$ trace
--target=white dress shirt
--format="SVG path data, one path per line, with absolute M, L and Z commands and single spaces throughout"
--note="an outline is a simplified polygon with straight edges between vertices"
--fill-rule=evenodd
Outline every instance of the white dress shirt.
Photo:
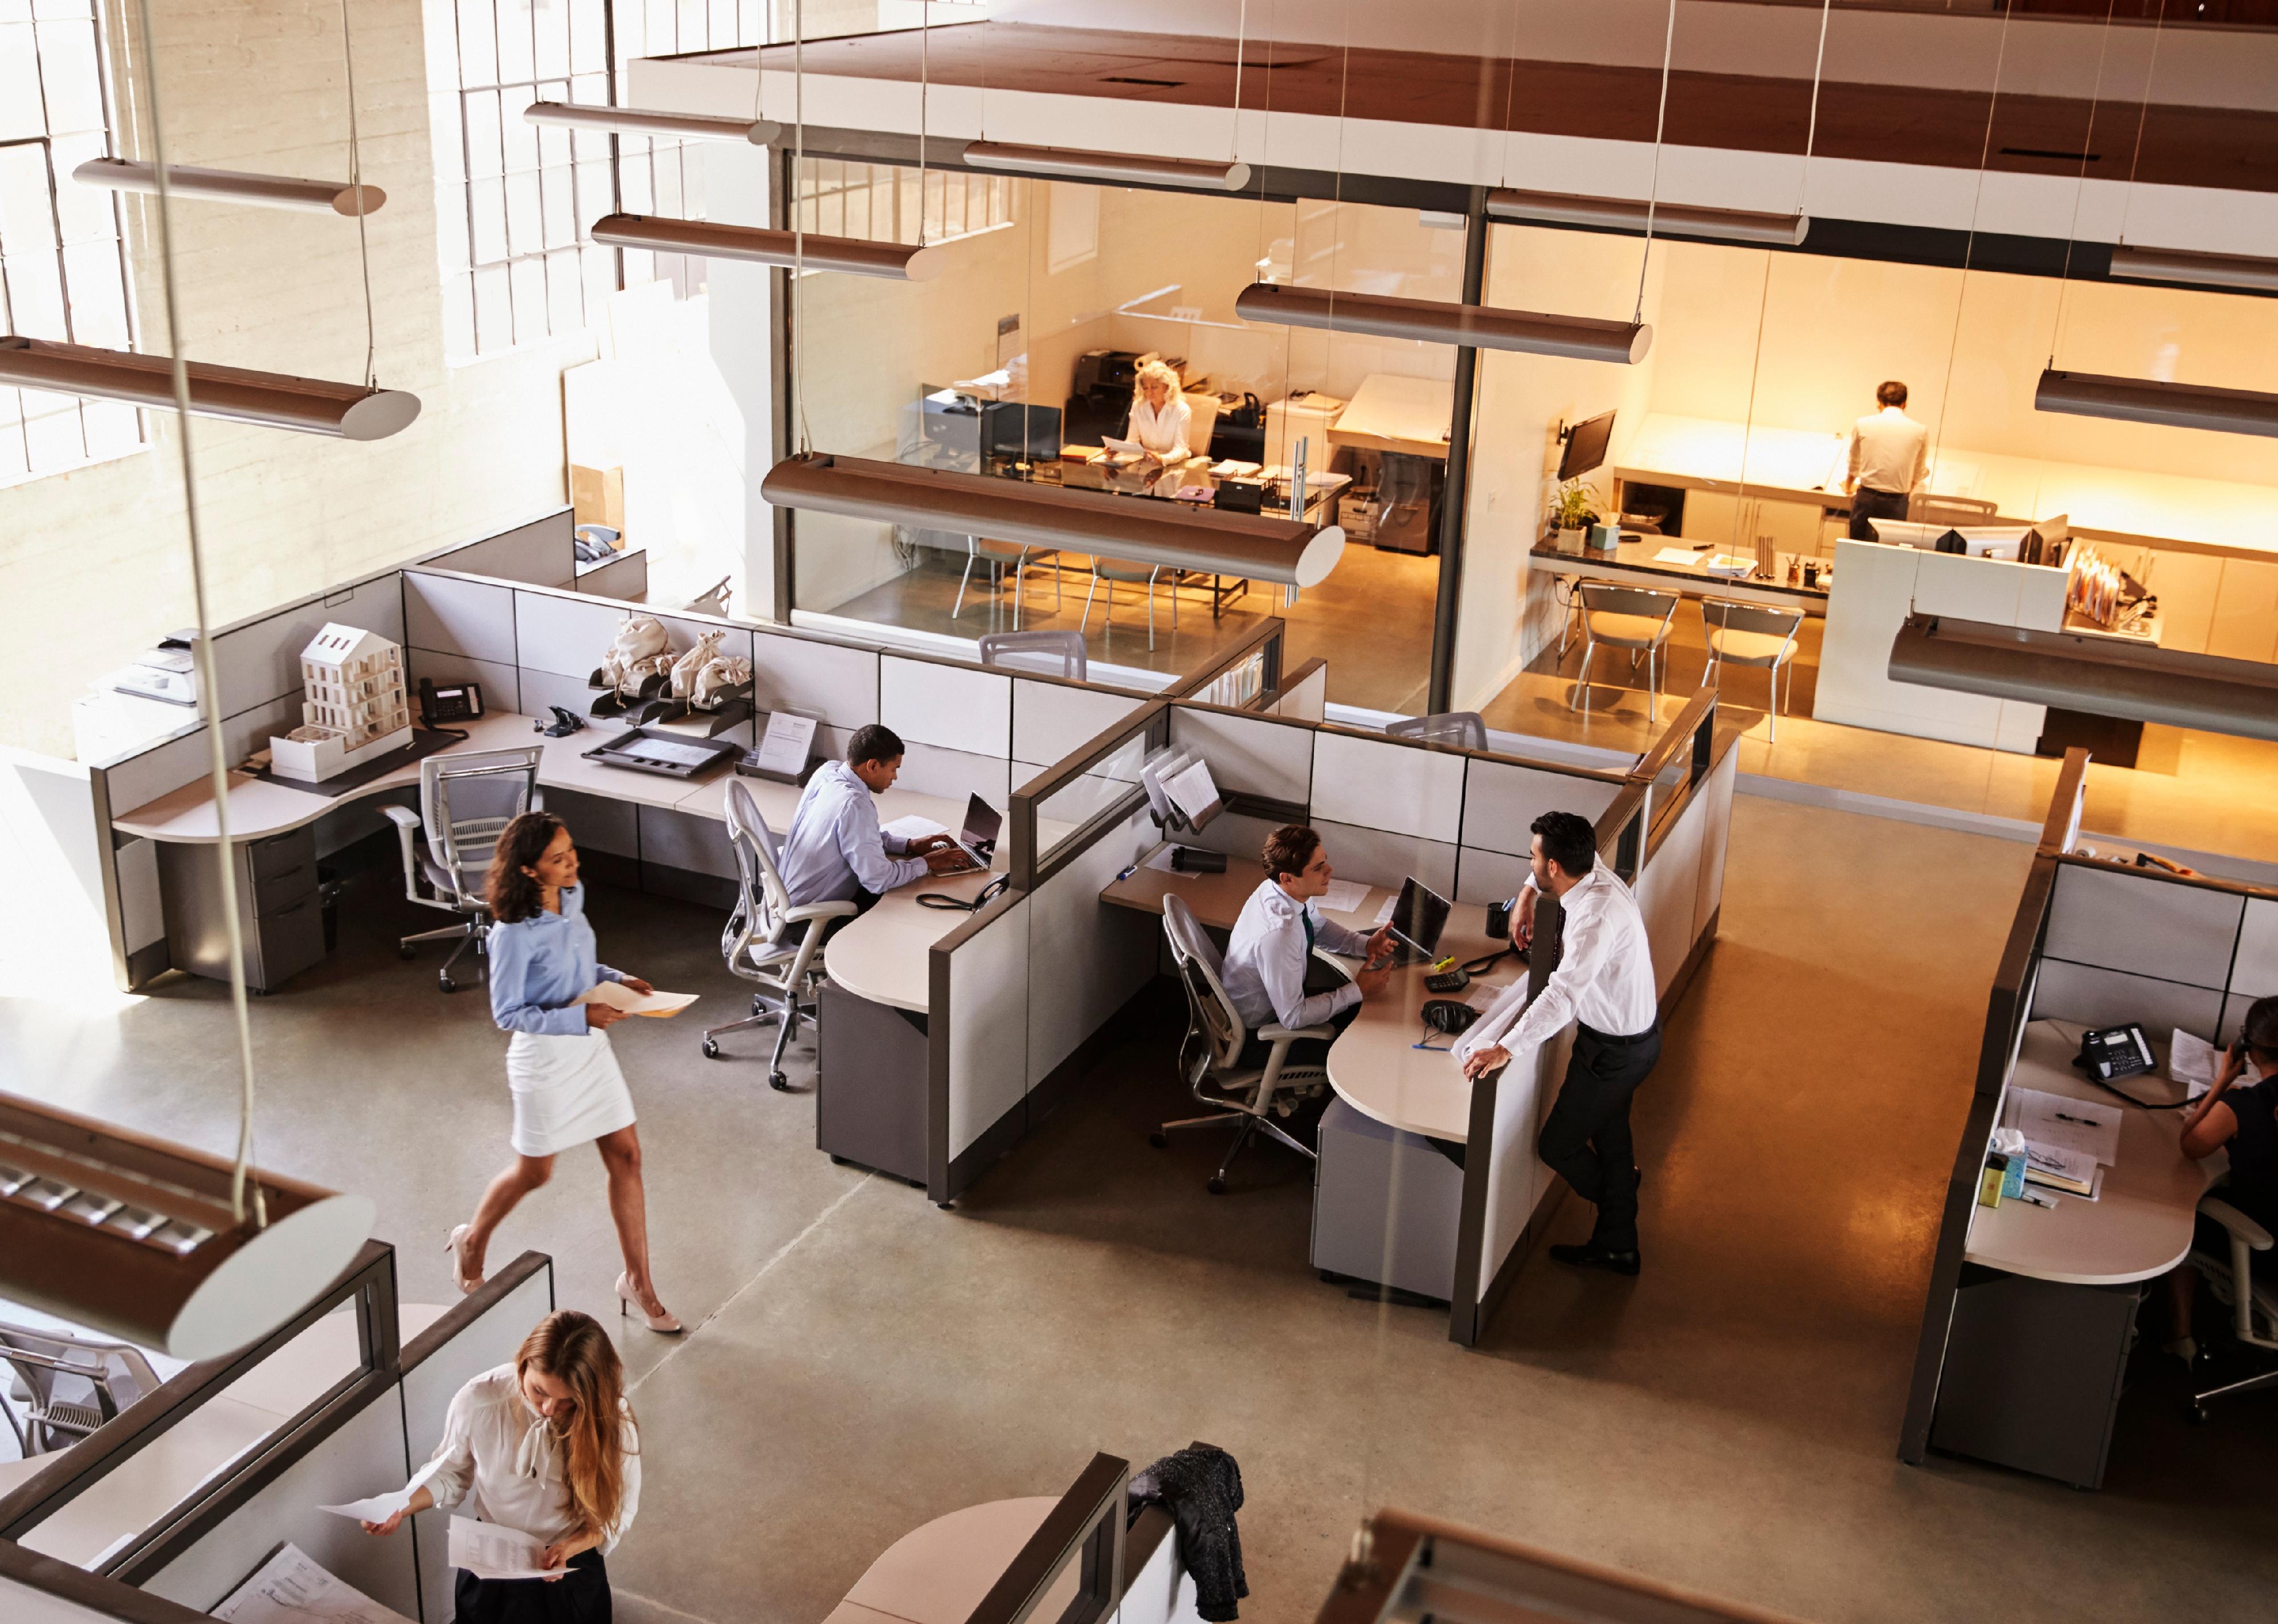
M 1359 987 L 1349 983 L 1329 992 L 1306 996 L 1303 988 L 1310 950 L 1306 926 L 1312 925 L 1312 942 L 1334 953 L 1365 957 L 1368 938 L 1319 915 L 1310 900 L 1300 903 L 1269 877 L 1247 900 L 1231 933 L 1223 969 L 1223 984 L 1251 1033 L 1272 1023 L 1293 1030 L 1319 1025 L 1362 1000 Z
M 1159 412 L 1142 397 L 1135 404 L 1130 413 L 1128 437 L 1166 463 L 1180 461 L 1191 455 L 1189 440 L 1192 420 L 1192 409 L 1183 396 L 1173 392 Z
M 845 762 L 829 762 L 819 766 L 807 782 L 784 840 L 778 868 L 793 907 L 855 899 L 860 890 L 880 895 L 920 878 L 929 871 L 925 857 L 893 858 L 907 843 L 883 835 L 871 791 Z
M 1851 436 L 1847 472 L 1858 487 L 1874 489 L 1888 494 L 1910 494 L 1919 487 L 1927 471 L 1928 428 L 1893 405 L 1856 420 Z
M 1658 1016 L 1655 982 L 1645 927 L 1632 892 L 1601 861 L 1561 899 L 1563 917 L 1560 962 L 1531 1007 L 1525 1004 L 1529 979 L 1524 977 L 1505 991 L 1452 1049 L 1458 1064 L 1472 1053 L 1498 1044 L 1515 1057 L 1555 1035 L 1570 1019 L 1611 1037 L 1631 1037 L 1646 1031 Z
M 480 1521 L 521 1530 L 549 1544 L 580 1532 L 564 1476 L 563 1446 L 547 1422 L 523 1401 L 515 1366 L 509 1362 L 472 1378 L 455 1396 L 447 1411 L 444 1436 L 432 1460 L 411 1479 L 407 1490 L 427 1487 L 437 1507 L 454 1507 L 472 1492 L 472 1514 Z M 599 1549 L 606 1555 L 631 1526 L 638 1508 L 641 1476 L 637 1431 L 629 1419 L 621 1429 L 625 1452 L 623 1466 L 623 1494 L 617 1521 Z

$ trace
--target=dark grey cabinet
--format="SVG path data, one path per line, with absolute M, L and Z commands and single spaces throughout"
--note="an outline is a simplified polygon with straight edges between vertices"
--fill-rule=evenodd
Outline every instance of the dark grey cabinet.
M 266 993 L 324 957 L 325 946 L 314 828 L 310 826 L 266 839 L 232 844 L 237 915 L 243 938 L 248 987 Z M 212 846 L 165 843 L 159 846 L 160 876 L 168 926 L 169 954 L 173 968 L 225 981 L 229 976 L 227 919 L 220 876 Z

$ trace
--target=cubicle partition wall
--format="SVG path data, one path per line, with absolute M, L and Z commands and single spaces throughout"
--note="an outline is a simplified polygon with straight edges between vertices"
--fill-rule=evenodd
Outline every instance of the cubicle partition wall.
M 375 1241 L 340 1280 L 278 1330 L 226 1358 L 191 1366 L 0 1498 L 0 1596 L 8 1577 L 93 1609 L 96 1616 L 140 1620 L 202 1615 L 224 1600 L 287 1543 L 367 1596 L 408 1618 L 443 1624 L 453 1615 L 443 1509 L 424 1514 L 394 1539 L 371 1539 L 353 1521 L 317 1509 L 397 1489 L 440 1443 L 447 1400 L 467 1377 L 509 1360 L 531 1325 L 553 1306 L 550 1259 L 528 1252 L 399 1345 L 393 1249 Z M 40 1567 L 42 1556 L 78 1574 Z
M 1279 686 L 1262 697 L 1256 709 L 1297 720 L 1319 723 L 1326 718 L 1327 662 L 1318 655 L 1284 675 Z

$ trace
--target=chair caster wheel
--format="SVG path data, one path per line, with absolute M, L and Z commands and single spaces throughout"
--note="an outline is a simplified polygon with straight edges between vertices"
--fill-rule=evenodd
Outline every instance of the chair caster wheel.
M 447 976 L 439 977 L 440 990 L 446 994 L 453 993 L 457 990 L 456 984 Z
M 399 947 L 399 958 L 407 961 L 414 960 L 417 956 L 417 949 L 409 944 L 401 944 Z
M 1160 1149 L 1167 1147 L 1167 1135 L 1163 1131 L 1159 1130 L 1150 1132 L 1149 1142 L 1155 1148 Z
M 1221 1177 L 1214 1176 L 1208 1180 L 1206 1187 L 1209 1192 L 1214 1195 L 1224 1195 L 1227 1191 L 1226 1181 Z
M 701 1053 L 706 1058 L 717 1059 L 720 1055 L 720 1049 L 715 1040 L 707 1037 L 701 1041 Z
M 771 1071 L 768 1079 L 770 1087 L 778 1092 L 787 1092 L 789 1088 L 787 1075 L 780 1071 Z

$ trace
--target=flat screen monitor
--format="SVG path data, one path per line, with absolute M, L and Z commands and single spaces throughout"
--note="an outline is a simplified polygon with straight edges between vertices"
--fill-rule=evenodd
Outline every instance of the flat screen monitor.
M 1603 464 L 1616 414 L 1611 410 L 1578 424 L 1568 432 L 1562 452 L 1557 476 L 1562 481 L 1588 473 Z
M 1057 459 L 1061 448 L 1061 409 L 1021 402 L 990 402 L 982 404 L 982 454 L 984 457 L 1008 456 L 1032 461 Z
M 1434 954 L 1451 908 L 1449 903 L 1410 877 L 1404 879 L 1389 924 L 1400 939 L 1395 962 L 1413 963 L 1427 960 Z

